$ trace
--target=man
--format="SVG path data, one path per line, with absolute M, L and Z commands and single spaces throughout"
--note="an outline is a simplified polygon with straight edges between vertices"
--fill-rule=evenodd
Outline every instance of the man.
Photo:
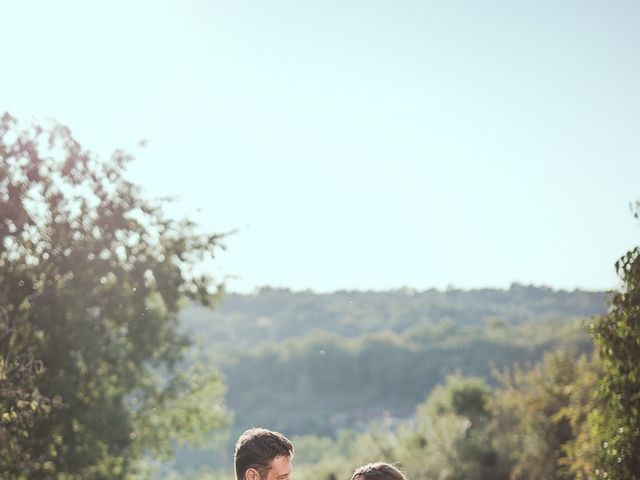
M 406 480 L 406 478 L 402 472 L 397 468 L 390 464 L 378 462 L 379 463 L 372 463 L 364 465 L 356 469 L 352 476 L 352 480 Z
M 236 444 L 234 459 L 234 464 L 236 476 L 236 480 L 291 480 L 292 462 L 294 448 L 290 441 L 281 433 L 259 428 L 254 428 L 246 431 L 240 436 Z

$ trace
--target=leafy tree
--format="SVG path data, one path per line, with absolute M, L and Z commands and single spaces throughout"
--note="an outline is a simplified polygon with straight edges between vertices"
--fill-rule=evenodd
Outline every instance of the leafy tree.
M 542 361 L 527 371 L 517 367 L 510 372 L 498 376 L 504 385 L 496 394 L 497 428 L 500 433 L 501 449 L 509 453 L 515 463 L 513 470 L 513 479 L 533 479 L 568 480 L 576 478 L 567 455 L 567 450 L 577 437 L 584 421 L 584 412 L 579 406 L 589 404 L 589 393 L 595 382 L 594 368 L 585 355 L 579 357 L 575 351 L 566 350 L 545 353 Z
M 211 278 L 192 276 L 193 267 L 220 247 L 221 235 L 200 235 L 192 222 L 164 218 L 161 202 L 144 200 L 140 187 L 124 179 L 124 170 L 131 157 L 119 150 L 107 162 L 80 147 L 68 128 L 57 124 L 20 130 L 15 119 L 6 114 L 0 119 L 0 356 L 0 471 L 8 478 L 130 478 L 137 470 L 139 459 L 146 454 L 168 455 L 175 440 L 204 441 L 226 424 L 228 416 L 221 404 L 222 384 L 215 374 L 195 365 L 181 372 L 181 360 L 190 340 L 177 332 L 177 312 L 184 297 L 210 302 L 216 292 Z
M 496 448 L 495 435 L 491 428 L 493 416 L 493 393 L 483 380 L 477 378 L 454 375 L 448 377 L 445 384 L 437 386 L 424 403 L 418 407 L 418 423 L 414 426 L 408 425 L 400 429 L 400 461 L 411 479 L 423 479 L 438 478 L 452 480 L 493 478 L 497 480 L 508 478 L 509 466 Z
M 562 447 L 565 456 L 559 459 L 559 464 L 578 479 L 587 479 L 592 478 L 594 455 L 595 448 L 591 430 L 588 419 L 591 413 L 596 409 L 599 402 L 595 395 L 597 382 L 602 373 L 601 364 L 596 354 L 589 361 L 584 357 L 577 359 L 576 372 L 576 377 L 571 384 L 566 387 L 569 398 L 569 404 L 564 408 L 558 411 L 555 418 L 563 418 L 568 420 L 574 437 Z
M 640 247 L 635 247 L 618 260 L 614 266 L 622 282 L 621 288 L 613 295 L 608 313 L 592 324 L 592 333 L 602 364 L 603 372 L 598 385 L 598 398 L 600 405 L 588 416 L 595 445 L 594 460 L 595 465 L 594 474 L 600 478 L 632 480 L 640 478 Z M 635 217 L 640 219 L 640 201 L 635 206 Z

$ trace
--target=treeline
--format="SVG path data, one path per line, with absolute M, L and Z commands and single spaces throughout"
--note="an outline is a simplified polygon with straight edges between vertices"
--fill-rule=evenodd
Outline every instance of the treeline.
M 197 338 L 210 363 L 220 368 L 226 377 L 228 386 L 227 403 L 235 413 L 235 431 L 254 424 L 270 424 L 292 434 L 336 435 L 342 429 L 359 425 L 384 413 L 407 418 L 435 385 L 454 372 L 482 377 L 491 381 L 491 369 L 539 360 L 545 351 L 564 345 L 586 352 L 591 346 L 583 326 L 584 320 L 605 312 L 605 292 L 569 291 L 515 284 L 508 290 L 487 289 L 479 290 L 416 291 L 408 289 L 385 292 L 337 292 L 333 294 L 317 294 L 264 287 L 252 295 L 228 294 L 215 310 L 192 306 L 181 313 L 181 320 L 184 331 Z
M 267 425 L 293 435 L 312 435 L 336 438 L 347 429 L 362 431 L 373 420 L 384 416 L 397 422 L 415 416 L 415 407 L 423 401 L 432 389 L 452 374 L 481 377 L 491 386 L 499 384 L 491 372 L 517 364 L 531 365 L 540 360 L 545 352 L 556 349 L 569 349 L 587 354 L 593 347 L 585 328 L 585 320 L 605 311 L 605 293 L 555 291 L 545 287 L 514 285 L 508 290 L 437 291 L 343 292 L 323 295 L 279 289 L 263 288 L 254 295 L 227 295 L 215 312 L 193 306 L 182 313 L 183 328 L 200 339 L 201 349 L 224 374 L 227 384 L 227 404 L 234 412 L 234 421 L 227 446 L 219 456 L 206 451 L 180 450 L 175 468 L 182 470 L 225 466 L 231 455 L 234 437 L 245 428 L 255 425 Z
M 226 356 L 227 347 L 240 348 L 305 336 L 312 330 L 321 330 L 350 338 L 369 333 L 388 331 L 400 333 L 417 325 L 452 323 L 459 327 L 469 325 L 484 326 L 492 322 L 513 325 L 552 319 L 585 318 L 604 313 L 606 301 L 604 292 L 572 291 L 554 290 L 548 287 L 513 284 L 508 290 L 494 289 L 460 290 L 451 288 L 444 291 L 433 289 L 421 291 L 405 288 L 392 291 L 342 291 L 326 294 L 265 287 L 250 295 L 228 293 L 223 296 L 223 301 L 214 309 L 192 306 L 182 311 L 181 320 L 185 331 L 202 338 L 207 345 L 222 351 L 221 356 Z

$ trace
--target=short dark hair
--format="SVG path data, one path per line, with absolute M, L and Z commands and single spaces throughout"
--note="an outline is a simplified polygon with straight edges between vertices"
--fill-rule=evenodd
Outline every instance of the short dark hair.
M 353 474 L 351 480 L 406 480 L 406 478 L 402 472 L 395 466 L 387 463 L 378 462 L 376 463 L 370 463 L 357 468 Z
M 250 468 L 257 470 L 262 478 L 266 478 L 267 473 L 274 459 L 281 456 L 293 458 L 294 449 L 292 443 L 281 433 L 261 428 L 252 428 L 244 432 L 239 438 L 236 444 L 234 456 L 234 465 L 237 480 L 244 480 L 245 473 Z

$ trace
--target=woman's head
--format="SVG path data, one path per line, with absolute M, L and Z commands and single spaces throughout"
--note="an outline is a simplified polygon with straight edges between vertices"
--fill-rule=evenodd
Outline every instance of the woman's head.
M 386 463 L 379 462 L 375 463 L 370 463 L 357 468 L 353 474 L 351 480 L 406 480 L 405 476 L 399 469 L 392 465 Z

